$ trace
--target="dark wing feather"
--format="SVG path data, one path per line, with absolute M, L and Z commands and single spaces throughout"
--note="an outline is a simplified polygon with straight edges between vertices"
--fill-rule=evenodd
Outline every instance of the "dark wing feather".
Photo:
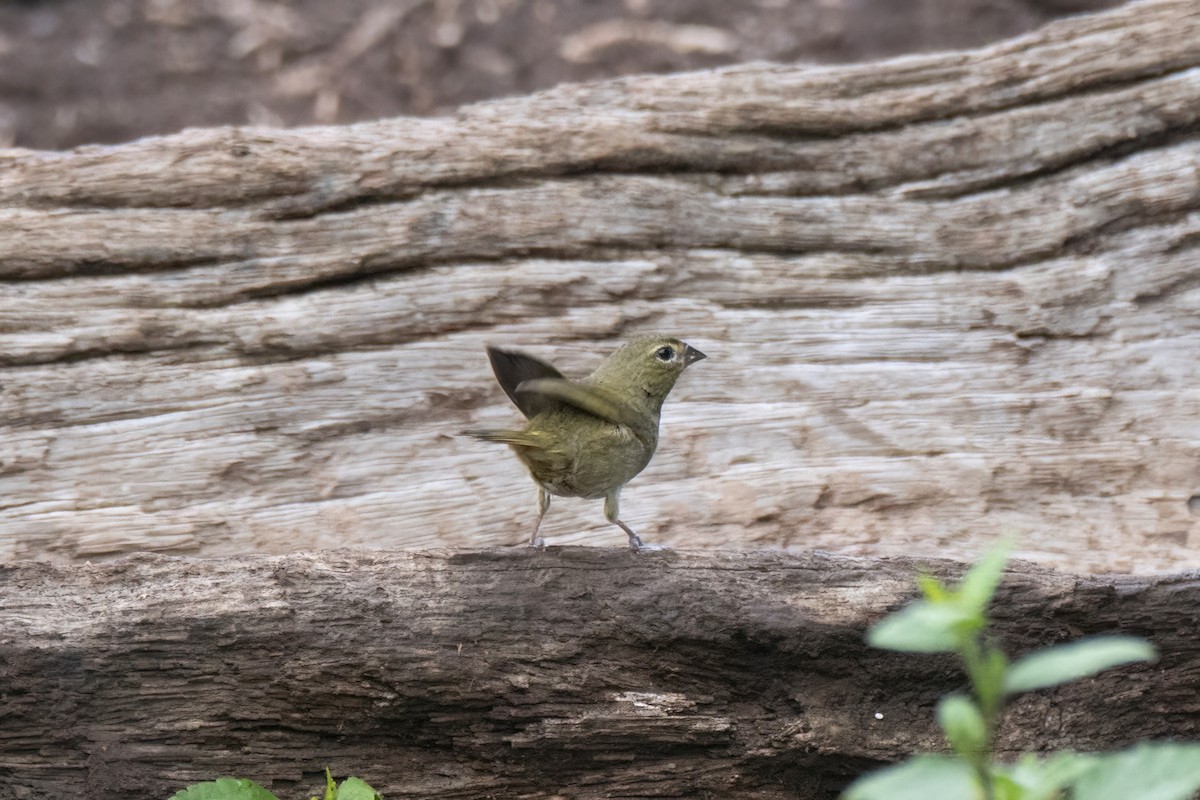
M 534 393 L 518 394 L 517 389 L 521 384 L 531 380 L 550 379 L 563 379 L 562 375 L 557 369 L 543 361 L 523 353 L 503 350 L 493 347 L 487 347 L 487 353 L 497 380 L 509 398 L 528 419 L 560 404 L 555 399 Z

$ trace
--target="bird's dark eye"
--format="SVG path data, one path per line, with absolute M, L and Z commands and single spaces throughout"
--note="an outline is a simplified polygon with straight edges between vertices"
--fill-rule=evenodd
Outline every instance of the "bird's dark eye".
M 671 347 L 665 346 L 658 349 L 655 354 L 658 359 L 665 362 L 672 360 L 675 355 L 675 351 Z

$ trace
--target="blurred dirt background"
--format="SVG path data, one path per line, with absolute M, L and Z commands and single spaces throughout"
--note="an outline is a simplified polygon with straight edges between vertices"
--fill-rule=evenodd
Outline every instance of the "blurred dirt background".
M 845 63 L 913 52 L 972 47 L 1028 31 L 1055 17 L 1119 5 L 1118 0 L 763 0 L 733 3 L 719 0 L 327 0 L 10 0 L 0 3 L 0 145 L 57 150 L 90 143 L 114 143 L 191 127 L 227 124 L 292 125 L 347 122 L 398 115 L 445 114 L 462 104 L 507 95 L 524 94 L 563 82 L 592 80 L 636 73 L 687 70 L 755 60 Z

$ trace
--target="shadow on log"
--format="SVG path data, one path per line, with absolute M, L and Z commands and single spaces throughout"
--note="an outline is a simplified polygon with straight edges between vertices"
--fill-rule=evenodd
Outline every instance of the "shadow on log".
M 573 375 L 586 373 L 619 336 L 652 328 L 676 333 L 711 356 L 667 403 L 659 456 L 622 496 L 630 524 L 650 540 L 681 547 L 814 547 L 854 555 L 937 554 L 969 561 L 1000 531 L 1022 530 L 1025 555 L 1074 571 L 1161 571 L 1197 566 L 1200 406 L 1195 384 L 1200 298 L 1200 17 L 1194 0 L 1155 0 L 1065 21 L 991 48 L 844 67 L 762 65 L 562 87 L 541 94 L 467 107 L 448 119 L 398 119 L 339 128 L 202 130 L 61 154 L 4 150 L 0 163 L 0 558 L 88 559 L 142 549 L 201 556 L 341 547 L 476 547 L 516 543 L 529 524 L 531 484 L 513 458 L 452 435 L 463 428 L 503 426 L 515 416 L 487 370 L 484 343 L 527 346 Z M 611 543 L 612 533 L 592 505 L 561 503 L 543 531 L 553 544 Z
M 227 774 L 254 778 L 286 798 L 316 793 L 326 763 L 338 775 L 357 774 L 394 798 L 597 797 L 831 798 L 856 773 L 921 748 L 939 748 L 933 713 L 937 697 L 964 684 L 952 659 L 869 650 L 862 639 L 867 625 L 912 599 L 917 569 L 944 576 L 961 571 L 954 563 L 757 553 L 660 552 L 635 554 L 616 548 L 511 549 L 467 552 L 319 553 L 206 561 L 148 556 L 99 565 L 64 567 L 30 563 L 0 569 L 0 660 L 5 691 L 0 696 L 0 797 L 164 798 L 188 783 Z M 1023 697 L 1010 709 L 999 745 L 1003 753 L 1042 748 L 1110 749 L 1144 737 L 1195 737 L 1200 717 L 1194 686 L 1200 665 L 1194 641 L 1200 574 L 1166 578 L 1078 577 L 1020 564 L 1008 573 L 993 609 L 999 634 L 1011 654 L 1088 634 L 1120 631 L 1147 637 L 1163 651 L 1159 664 L 1114 670 L 1089 681 Z

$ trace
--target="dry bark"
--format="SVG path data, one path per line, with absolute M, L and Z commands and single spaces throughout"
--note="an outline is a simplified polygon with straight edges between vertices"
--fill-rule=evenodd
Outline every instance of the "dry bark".
M 531 514 L 517 462 L 452 433 L 515 416 L 488 375 L 482 343 L 526 344 L 580 372 L 630 329 L 668 328 L 710 353 L 667 405 L 662 453 L 626 493 L 624 509 L 647 539 L 697 546 L 819 546 L 848 553 L 972 554 L 999 529 L 1021 528 L 1025 554 L 1080 570 L 1182 568 L 1200 561 L 1188 547 L 1200 509 L 1197 355 L 1200 350 L 1200 13 L 1192 0 L 1157 0 L 1066 22 L 992 48 L 842 68 L 763 65 L 580 86 L 464 109 L 455 117 L 285 131 L 221 129 L 64 153 L 0 152 L 0 557 L 86 558 L 142 548 L 212 555 L 344 544 L 415 547 L 520 541 Z M 828 797 L 862 768 L 934 744 L 934 699 L 962 682 L 951 662 L 867 651 L 864 627 L 910 596 L 915 562 L 772 553 L 569 550 L 327 554 L 188 561 L 152 555 L 106 564 L 19 564 L 0 568 L 0 791 L 8 796 L 160 797 L 191 781 L 239 772 L 289 795 L 314 790 L 321 767 L 363 775 L 391 797 L 572 796 Z M 996 613 L 1014 652 L 1087 633 L 1119 630 L 1151 637 L 1163 661 L 1020 702 L 1002 747 L 1114 747 L 1140 737 L 1196 735 L 1195 572 L 1169 578 L 1073 577 L 1024 566 L 1012 574 Z M 590 531 L 562 504 L 546 522 L 550 541 L 619 541 L 589 504 Z
M 678 386 L 666 410 L 661 453 L 624 494 L 624 515 L 647 539 L 677 545 L 818 547 L 850 554 L 934 553 L 970 558 L 999 530 L 1023 531 L 1023 555 L 1082 571 L 1197 567 L 1200 437 L 1196 360 L 1200 347 L 1200 13 L 1192 0 L 1159 0 L 1065 21 L 990 48 L 839 68 L 763 65 L 563 87 L 533 96 L 466 107 L 450 119 L 398 119 L 339 128 L 205 130 L 65 153 L 0 151 L 0 557 L 87 558 L 137 550 L 213 555 L 335 546 L 471 546 L 520 542 L 532 517 L 532 485 L 507 452 L 453 436 L 462 427 L 514 420 L 481 355 L 484 342 L 527 346 L 575 373 L 591 368 L 624 332 L 654 328 L 676 332 L 711 355 Z M 612 542 L 596 504 L 558 503 L 545 524 L 551 542 Z
M 186 784 L 226 774 L 252 777 L 286 798 L 317 795 L 325 764 L 337 775 L 357 774 L 394 798 L 596 797 L 829 798 L 861 770 L 940 744 L 933 719 L 937 696 L 962 687 L 961 672 L 948 658 L 890 653 L 866 648 L 862 633 L 870 623 L 912 598 L 916 569 L 956 575 L 960 567 L 948 562 L 864 559 L 818 554 L 671 552 L 632 554 L 621 548 L 569 548 L 383 554 L 334 552 L 208 560 L 146 555 L 100 565 L 21 564 L 0 568 L 0 679 L 0 793 L 2 797 L 164 798 Z M 1197 730 L 1195 610 L 1200 602 L 1200 573 L 1163 578 L 1077 577 L 1019 564 L 1005 579 L 994 610 L 1001 639 L 1012 654 L 1086 634 L 1121 631 L 1149 637 L 1163 652 L 1157 665 L 1123 668 L 1062 689 L 1025 696 L 1009 710 L 1000 743 L 1003 756 L 1041 748 L 1109 749 L 1146 737 L 1195 737 Z

